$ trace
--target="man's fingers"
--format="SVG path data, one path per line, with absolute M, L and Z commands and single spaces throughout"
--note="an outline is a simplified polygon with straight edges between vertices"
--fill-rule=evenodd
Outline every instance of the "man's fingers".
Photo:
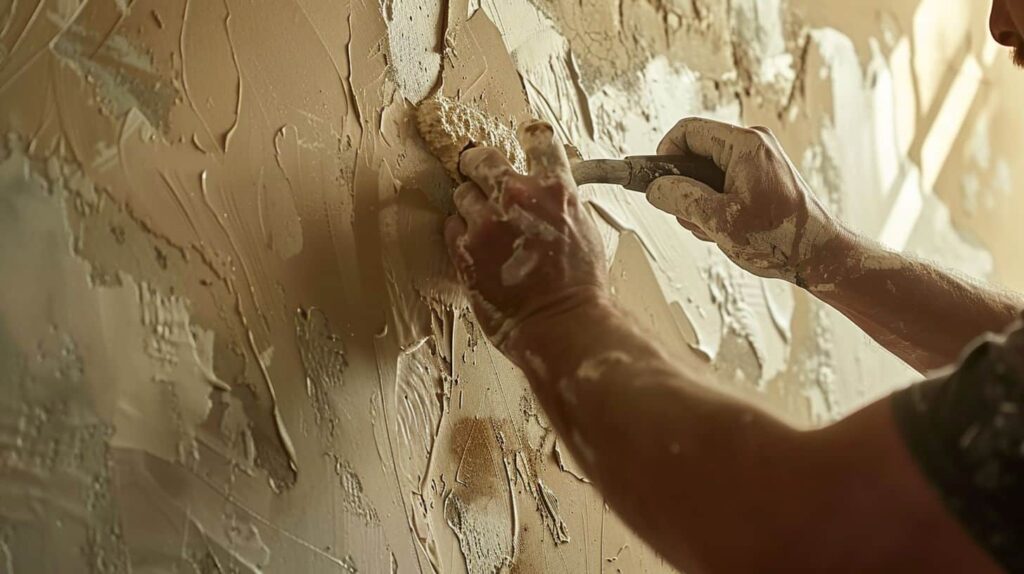
M 461 153 L 459 165 L 460 172 L 481 188 L 488 198 L 494 198 L 500 195 L 506 179 L 516 173 L 506 156 L 496 148 L 488 147 L 475 147 Z
M 742 128 L 729 124 L 703 118 L 683 118 L 664 136 L 657 149 L 658 153 L 664 155 L 696 155 L 711 159 L 721 170 L 727 170 L 732 159 L 734 148 L 744 132 Z
M 556 136 L 553 128 L 548 122 L 536 120 L 522 124 L 519 130 L 519 139 L 527 159 L 529 176 L 544 176 L 553 175 L 563 178 L 571 178 L 571 172 L 565 149 Z
M 460 215 L 455 214 L 448 217 L 445 222 L 444 231 L 445 241 L 449 255 L 461 280 L 465 281 L 469 270 L 472 264 L 471 258 L 462 245 L 467 231 L 467 223 Z
M 716 226 L 718 217 L 722 214 L 724 197 L 702 182 L 682 176 L 667 176 L 655 180 L 649 187 L 646 194 L 648 201 L 657 208 L 699 227 L 702 231 Z
M 467 227 L 472 228 L 489 219 L 494 217 L 496 208 L 494 204 L 489 201 L 480 186 L 473 182 L 465 182 L 456 189 L 453 195 L 453 200 L 459 215 L 465 220 Z
M 450 252 L 454 257 L 456 251 L 456 241 L 465 234 L 467 230 L 467 224 L 461 215 L 453 214 L 446 219 L 444 227 L 444 238 Z

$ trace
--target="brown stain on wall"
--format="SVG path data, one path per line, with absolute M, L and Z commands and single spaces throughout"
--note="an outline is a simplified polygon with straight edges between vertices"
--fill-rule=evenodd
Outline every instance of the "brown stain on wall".
M 503 454 L 496 440 L 494 423 L 488 419 L 466 418 L 453 423 L 451 442 L 450 456 L 458 461 L 454 477 L 455 484 L 453 488 L 466 503 L 471 503 L 480 498 L 491 498 L 499 493 L 499 486 L 505 482 L 505 472 L 502 461 Z

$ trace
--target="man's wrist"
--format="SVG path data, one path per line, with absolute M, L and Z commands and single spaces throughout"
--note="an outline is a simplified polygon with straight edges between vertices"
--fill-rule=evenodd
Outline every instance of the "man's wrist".
M 596 321 L 616 314 L 616 305 L 606 287 L 588 286 L 574 289 L 542 305 L 520 320 L 505 340 L 501 350 L 521 367 L 528 356 L 546 353 L 552 340 L 569 336 L 576 337 Z
M 869 243 L 862 237 L 840 225 L 835 225 L 834 231 L 826 241 L 818 245 L 810 256 L 804 261 L 798 274 L 796 284 L 814 295 L 835 291 L 838 287 L 852 272 L 852 262 L 861 254 L 870 248 Z

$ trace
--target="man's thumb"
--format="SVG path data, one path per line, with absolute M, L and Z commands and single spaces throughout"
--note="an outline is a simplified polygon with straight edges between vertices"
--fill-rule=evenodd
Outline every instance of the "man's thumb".
M 655 207 L 674 216 L 699 224 L 705 222 L 716 210 L 720 194 L 712 188 L 697 180 L 683 176 L 665 176 L 657 179 L 647 188 L 646 195 L 648 201 Z

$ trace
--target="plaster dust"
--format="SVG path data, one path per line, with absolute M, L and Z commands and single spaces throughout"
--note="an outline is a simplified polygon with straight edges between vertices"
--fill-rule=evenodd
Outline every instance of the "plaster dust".
M 913 162 L 899 146 L 880 146 L 873 128 L 886 100 L 842 31 L 807 28 L 786 4 L 770 0 L 672 2 L 527 0 L 464 2 L 394 2 L 137 0 L 131 3 L 17 1 L 0 16 L 0 220 L 0 369 L 0 557 L 16 571 L 471 572 L 613 571 L 662 572 L 669 568 L 617 519 L 575 464 L 580 437 L 556 438 L 522 376 L 483 339 L 454 280 L 440 232 L 453 181 L 416 134 L 415 105 L 428 98 L 465 104 L 512 127 L 534 115 L 548 120 L 589 159 L 652 152 L 662 133 L 682 115 L 698 115 L 772 127 L 832 207 L 873 235 L 891 207 L 886 191 L 866 191 L 859 175 Z M 583 191 L 605 240 L 616 296 L 678 359 L 712 371 L 722 386 L 803 425 L 826 423 L 909 377 L 851 325 L 784 284 L 752 278 L 637 196 L 607 185 Z M 983 253 L 952 235 L 941 205 L 930 200 L 907 240 L 914 249 L 950 252 L 975 274 L 988 271 Z M 870 69 L 885 69 L 887 52 Z

